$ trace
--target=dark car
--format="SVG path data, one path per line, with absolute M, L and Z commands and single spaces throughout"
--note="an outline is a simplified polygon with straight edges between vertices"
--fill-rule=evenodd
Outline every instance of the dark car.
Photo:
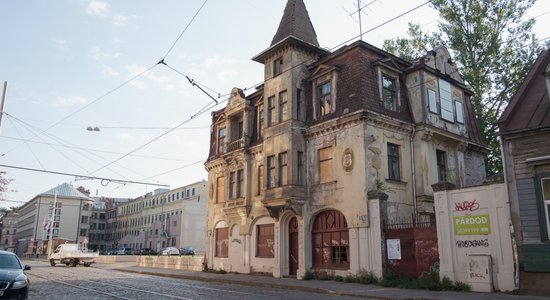
M 0 251 L 0 298 L 27 299 L 28 297 L 28 290 L 30 282 L 24 271 L 32 269 L 27 264 L 23 267 L 18 256 L 11 252 L 5 251 Z
M 195 253 L 195 250 L 191 247 L 184 247 L 179 249 L 180 253 L 180 255 L 193 255 L 194 257 Z
M 142 248 L 140 249 L 135 251 L 134 254 L 135 255 L 156 255 L 157 253 L 156 251 L 150 248 Z

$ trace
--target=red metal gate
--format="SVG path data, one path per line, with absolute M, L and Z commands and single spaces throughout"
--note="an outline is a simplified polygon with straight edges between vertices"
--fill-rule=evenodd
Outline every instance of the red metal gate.
M 420 222 L 413 219 L 408 222 L 401 222 L 385 223 L 384 228 L 385 240 L 393 239 L 399 241 L 401 252 L 401 259 L 388 259 L 387 267 L 389 272 L 405 276 L 410 276 L 416 278 L 420 277 L 424 272 L 428 273 L 433 270 L 433 267 L 439 265 L 439 260 L 436 225 L 435 221 L 426 218 Z

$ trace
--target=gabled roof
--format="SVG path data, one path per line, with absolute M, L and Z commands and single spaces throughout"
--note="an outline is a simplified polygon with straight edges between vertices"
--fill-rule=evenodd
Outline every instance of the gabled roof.
M 70 184 L 66 183 L 64 183 L 52 189 L 40 194 L 40 195 L 37 196 L 53 196 L 57 195 L 57 197 L 68 198 L 87 199 L 91 199 L 90 197 L 82 193 L 76 189 Z
M 315 31 L 304 3 L 302 0 L 288 0 L 285 10 L 277 31 L 271 43 L 272 46 L 280 42 L 290 36 L 294 37 L 309 44 L 319 47 L 319 45 Z
M 499 127 L 500 135 L 516 132 L 532 130 L 550 129 L 550 100 L 546 84 L 545 73 L 545 68 L 550 68 L 550 50 L 545 50 L 539 56 L 525 79 L 514 96 L 512 98 L 499 120 Z

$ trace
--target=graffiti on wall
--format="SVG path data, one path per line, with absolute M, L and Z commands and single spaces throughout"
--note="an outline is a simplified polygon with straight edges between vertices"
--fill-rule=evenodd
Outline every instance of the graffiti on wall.
M 468 200 L 466 201 L 453 203 L 455 204 L 455 210 L 458 211 L 467 211 L 472 212 L 478 210 L 480 207 L 479 202 L 478 204 L 477 200 L 473 200 L 469 201 Z
M 489 247 L 489 243 L 488 239 L 484 239 L 480 240 L 466 240 L 456 241 L 456 246 L 459 248 L 466 248 L 485 247 Z

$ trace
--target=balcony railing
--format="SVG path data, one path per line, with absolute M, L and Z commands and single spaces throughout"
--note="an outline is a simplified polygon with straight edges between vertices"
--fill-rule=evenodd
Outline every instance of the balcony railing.
M 227 146 L 227 152 L 233 151 L 244 147 L 245 145 L 245 139 L 243 138 L 236 140 L 228 143 Z

